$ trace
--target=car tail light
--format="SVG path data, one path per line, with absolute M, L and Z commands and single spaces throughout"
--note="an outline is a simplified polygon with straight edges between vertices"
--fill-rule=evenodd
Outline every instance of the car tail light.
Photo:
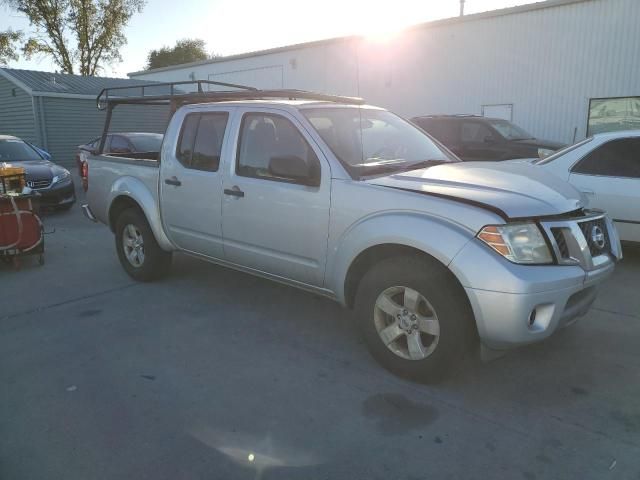
M 81 170 L 82 184 L 84 192 L 88 191 L 88 182 L 89 170 L 88 163 L 87 161 L 83 161 L 81 165 Z
M 76 164 L 78 169 L 78 173 L 82 176 L 82 162 L 81 157 L 79 152 L 77 152 L 75 156 Z

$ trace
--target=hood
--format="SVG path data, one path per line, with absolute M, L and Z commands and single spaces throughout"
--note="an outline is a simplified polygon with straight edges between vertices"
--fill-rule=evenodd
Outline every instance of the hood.
M 551 216 L 563 214 L 582 208 L 586 205 L 585 198 L 574 187 L 542 169 L 526 163 L 504 162 L 458 162 L 366 180 L 367 183 L 455 199 L 465 202 L 475 204 L 497 213 L 506 219 Z
M 11 162 L 12 165 L 24 168 L 25 170 L 27 180 L 51 180 L 54 175 L 53 170 L 56 166 L 55 164 L 46 160 L 29 160 L 31 161 Z
M 534 138 L 529 138 L 531 139 L 515 140 L 512 142 L 519 144 L 539 148 L 543 148 L 547 149 L 556 150 L 561 149 L 567 145 L 561 143 L 549 140 Z

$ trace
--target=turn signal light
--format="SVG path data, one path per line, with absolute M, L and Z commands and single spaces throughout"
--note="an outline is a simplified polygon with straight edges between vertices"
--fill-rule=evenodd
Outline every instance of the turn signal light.
M 502 255 L 508 257 L 511 253 L 509 247 L 504 240 L 501 234 L 496 226 L 487 226 L 478 234 L 478 238 L 482 240 L 488 245 Z

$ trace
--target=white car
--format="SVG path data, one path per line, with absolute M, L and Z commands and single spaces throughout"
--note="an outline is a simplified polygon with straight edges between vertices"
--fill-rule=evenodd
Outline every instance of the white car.
M 541 160 L 537 160 L 533 162 L 567 181 L 587 196 L 590 207 L 605 210 L 614 220 L 621 238 L 625 241 L 640 242 L 640 130 L 598 133 L 597 134 Z

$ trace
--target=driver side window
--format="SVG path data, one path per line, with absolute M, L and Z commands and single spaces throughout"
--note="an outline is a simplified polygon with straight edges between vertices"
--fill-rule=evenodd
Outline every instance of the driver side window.
M 242 121 L 238 149 L 236 171 L 237 175 L 275 181 L 306 184 L 300 175 L 300 171 L 292 171 L 290 176 L 282 169 L 283 159 L 286 168 L 287 160 L 297 163 L 296 167 L 301 166 L 306 168 L 310 175 L 317 175 L 320 170 L 320 163 L 313 150 L 296 127 L 287 119 L 279 115 L 262 113 L 245 114 Z M 274 168 L 275 163 L 280 164 L 280 168 Z

